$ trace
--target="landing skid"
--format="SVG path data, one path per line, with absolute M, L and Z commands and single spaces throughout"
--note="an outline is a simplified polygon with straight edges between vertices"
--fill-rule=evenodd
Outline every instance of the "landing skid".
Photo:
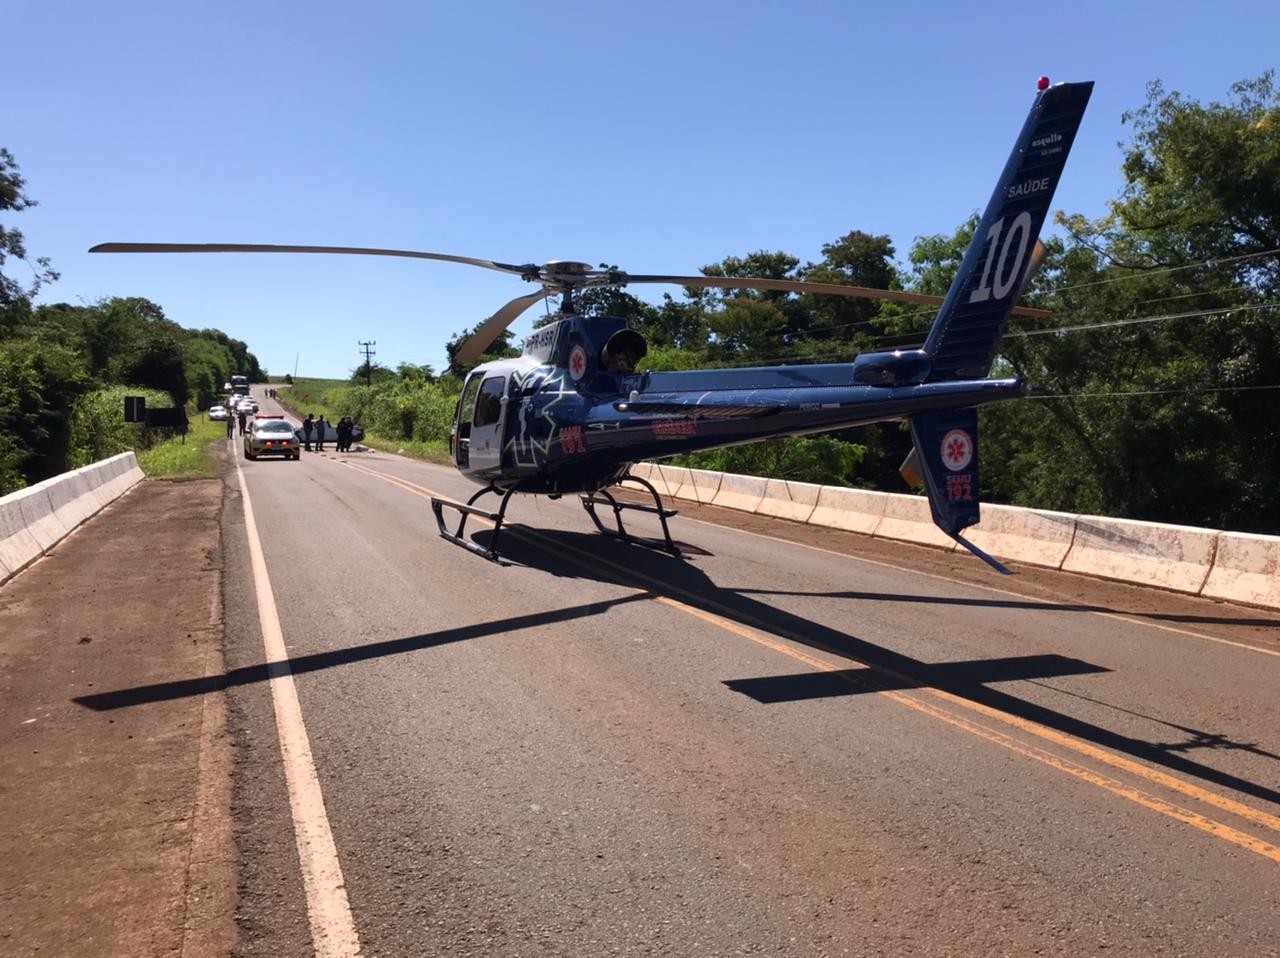
M 491 561 L 498 562 L 500 558 L 496 548 L 510 498 L 518 490 L 518 482 L 504 491 L 491 484 L 471 496 L 465 504 L 453 500 L 431 497 L 431 507 L 436 519 L 441 537 Z M 493 534 L 488 548 L 479 545 L 464 536 L 467 519 L 472 515 L 477 515 L 493 523 Z M 495 514 L 475 507 L 476 500 L 489 493 L 503 496 L 498 510 Z M 459 513 L 459 520 L 456 531 L 450 531 L 446 525 L 443 513 L 445 506 Z
M 503 490 L 492 483 L 478 491 L 464 503 L 437 497 L 431 497 L 431 506 L 442 538 L 471 552 L 494 562 L 501 562 L 497 546 L 509 502 L 513 494 L 520 490 L 517 483 Z M 624 502 L 617 499 L 604 489 L 580 497 L 582 504 L 601 533 L 615 539 L 665 552 L 676 557 L 682 557 L 682 553 L 671 537 L 667 520 L 678 512 L 665 508 L 655 488 L 646 480 L 633 476 L 625 477 L 644 487 L 653 497 L 654 505 Z M 658 516 L 663 534 L 661 539 L 636 536 L 626 531 L 621 514 L 628 509 Z M 493 523 L 493 534 L 487 548 L 465 537 L 466 520 L 473 514 Z M 491 493 L 502 496 L 497 512 L 486 511 L 474 505 L 480 498 Z M 615 529 L 607 528 L 596 511 L 596 505 L 606 504 L 613 512 Z M 451 530 L 445 521 L 444 512 L 447 507 L 460 516 L 456 528 Z
M 676 511 L 664 507 L 656 490 L 647 480 L 629 474 L 626 478 L 646 488 L 654 499 L 654 505 L 620 502 L 603 488 L 591 494 L 582 496 L 581 502 L 601 534 L 627 542 L 666 552 L 680 558 L 682 554 L 670 535 L 667 519 L 676 515 Z M 626 532 L 621 514 L 626 510 L 633 510 L 659 516 L 664 539 L 638 537 Z M 616 531 L 605 526 L 596 512 L 596 505 L 607 504 L 613 511 Z

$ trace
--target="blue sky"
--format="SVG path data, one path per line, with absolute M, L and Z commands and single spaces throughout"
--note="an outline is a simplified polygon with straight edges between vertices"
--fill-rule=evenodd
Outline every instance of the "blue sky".
M 215 326 L 245 341 L 271 372 L 340 377 L 360 363 L 357 340 L 377 340 L 377 361 L 445 363 L 444 341 L 530 288 L 514 278 L 461 265 L 363 257 L 88 255 L 87 247 L 103 241 L 288 243 L 408 248 L 517 262 L 569 259 L 617 265 L 633 272 L 696 273 L 701 265 L 764 248 L 817 261 L 823 245 L 854 229 L 892 235 L 902 259 L 916 235 L 950 231 L 986 200 L 1033 96 L 1036 77 L 1096 81 L 1095 93 L 1053 206 L 1099 216 L 1118 191 L 1122 112 L 1140 105 L 1153 78 L 1198 100 L 1224 99 L 1230 84 L 1276 66 L 1280 3 L 1264 2 L 873 4 L 814 2 L 487 3 L 85 2 L 18 0 L 2 13 L 5 72 L 0 143 L 14 153 L 39 207 L 3 220 L 24 232 L 30 254 L 50 256 L 62 275 L 41 301 L 89 302 L 112 295 L 148 296 L 185 327 Z M 530 328 L 531 312 L 514 326 L 521 336 Z

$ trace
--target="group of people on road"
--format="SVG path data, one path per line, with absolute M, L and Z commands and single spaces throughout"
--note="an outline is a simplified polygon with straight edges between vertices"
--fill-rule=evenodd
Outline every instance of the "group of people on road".
M 324 419 L 323 413 L 316 419 L 308 412 L 301 425 L 305 451 L 313 451 L 312 446 L 314 441 L 314 451 L 322 453 L 329 428 L 334 428 L 337 434 L 336 443 L 336 452 L 350 452 L 355 427 L 351 417 L 343 417 L 335 428 Z

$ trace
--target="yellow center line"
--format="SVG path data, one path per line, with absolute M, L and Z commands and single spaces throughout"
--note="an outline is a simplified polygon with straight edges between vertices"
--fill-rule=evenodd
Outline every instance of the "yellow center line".
M 898 691 L 882 690 L 879 694 L 1132 801 L 1280 863 L 1280 847 L 1259 840 L 1233 828 L 1096 773 L 1036 747 L 1019 743 L 1002 733 Z M 1048 727 L 933 687 L 922 687 L 917 691 L 1007 725 L 1280 833 L 1280 818 Z M 666 595 L 654 594 L 660 602 L 823 672 L 839 672 L 842 668 L 777 641 L 765 632 L 804 645 L 813 645 L 813 641 L 754 620 L 752 616 L 737 613 L 714 601 L 564 543 L 556 543 L 536 531 L 523 526 L 519 533 L 561 551 L 575 554 L 580 562 L 595 567 L 605 566 L 620 575 L 650 583 L 655 593 L 673 592 L 695 603 L 720 609 L 721 615 Z M 344 464 L 423 498 L 443 497 L 427 487 L 349 461 Z M 884 667 L 875 668 L 881 675 L 915 684 L 909 677 Z M 822 650 L 871 670 L 871 666 L 835 649 Z M 474 519 L 491 526 L 478 515 Z M 755 627 L 743 625 L 744 618 Z

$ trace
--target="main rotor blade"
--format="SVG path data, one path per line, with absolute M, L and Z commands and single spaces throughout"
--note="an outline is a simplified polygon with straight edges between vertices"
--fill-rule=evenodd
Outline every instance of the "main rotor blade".
M 555 291 L 543 289 L 531 294 L 519 297 L 507 303 L 482 324 L 458 349 L 453 359 L 457 365 L 469 365 L 477 361 L 502 332 L 522 313 L 531 306 L 549 296 Z
M 939 306 L 944 302 L 942 297 L 894 290 L 874 289 L 854 286 L 786 280 L 728 277 L 700 276 L 668 276 L 627 274 L 626 283 L 657 283 L 706 288 L 734 288 L 801 293 L 812 293 L 874 299 Z M 1023 307 L 1015 307 L 1012 312 L 1017 315 L 1045 318 L 1051 315 L 1048 311 Z
M 462 263 L 519 275 L 526 273 L 533 267 L 499 263 L 481 259 L 420 251 L 328 246 L 248 244 L 123 243 L 104 243 L 92 247 L 89 252 L 96 253 L 315 253 L 369 255 L 424 259 Z

